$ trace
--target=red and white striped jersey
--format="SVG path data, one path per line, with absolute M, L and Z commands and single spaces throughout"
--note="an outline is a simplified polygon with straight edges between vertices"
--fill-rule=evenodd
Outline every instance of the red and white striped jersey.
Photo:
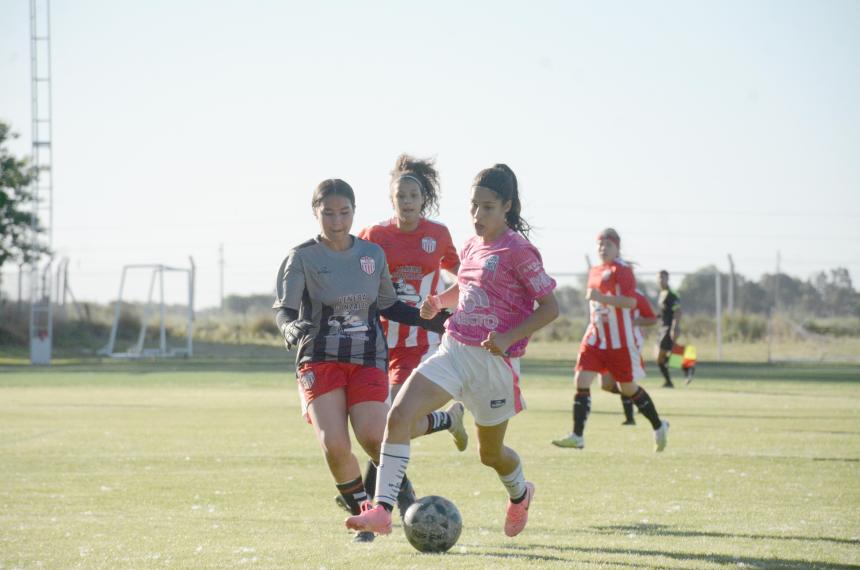
M 617 349 L 636 345 L 632 320 L 632 309 L 620 308 L 590 300 L 590 322 L 582 342 L 600 349 Z M 598 290 L 605 295 L 635 297 L 636 283 L 632 268 L 619 257 L 613 261 L 592 267 L 589 272 L 587 288 Z
M 445 225 L 425 218 L 420 221 L 416 231 L 404 232 L 399 229 L 394 217 L 364 229 L 359 233 L 359 237 L 378 244 L 385 253 L 395 290 L 399 299 L 412 306 L 418 306 L 428 295 L 442 292 L 444 285 L 440 277 L 441 268 L 455 273 L 460 262 L 449 231 Z M 428 346 L 440 344 L 440 336 L 416 326 L 405 325 L 382 318 L 382 325 L 386 335 L 389 348 Z
M 631 316 L 634 321 L 639 317 L 648 318 L 656 318 L 656 314 L 654 312 L 650 302 L 644 294 L 639 289 L 635 289 L 635 294 L 637 305 L 632 311 Z M 639 352 L 642 352 L 644 345 L 644 336 L 640 327 L 634 325 L 634 335 L 635 345 Z

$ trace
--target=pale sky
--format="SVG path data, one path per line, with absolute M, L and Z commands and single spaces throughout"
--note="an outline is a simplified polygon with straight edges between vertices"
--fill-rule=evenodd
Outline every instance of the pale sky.
M 435 2 L 119 1 L 53 0 L 54 249 L 71 260 L 69 280 L 77 298 L 104 302 L 115 297 L 123 263 L 185 265 L 192 254 L 198 267 L 197 308 L 218 304 L 218 246 L 225 244 L 225 293 L 245 294 L 270 292 L 280 260 L 290 248 L 317 233 L 309 201 L 315 185 L 324 178 L 345 178 L 358 193 L 354 231 L 389 216 L 388 173 L 400 152 L 437 157 L 443 185 L 440 220 L 448 225 L 458 245 L 471 235 L 468 205 L 470 182 L 480 169 L 505 161 L 518 174 L 526 219 L 539 229 L 532 235 L 550 273 L 582 271 L 598 230 L 611 225 L 621 233 L 623 253 L 645 274 L 664 268 L 681 273 L 714 264 L 727 271 L 727 254 L 732 254 L 739 272 L 753 278 L 774 270 L 779 250 L 784 271 L 804 279 L 815 271 L 843 265 L 860 279 L 860 1 L 765 1 Z M 19 155 L 30 151 L 29 1 L 3 0 L 0 4 L 0 117 L 22 135 L 11 147 Z M 4 290 L 15 291 L 15 267 L 5 266 Z M 175 299 L 185 292 L 174 282 Z

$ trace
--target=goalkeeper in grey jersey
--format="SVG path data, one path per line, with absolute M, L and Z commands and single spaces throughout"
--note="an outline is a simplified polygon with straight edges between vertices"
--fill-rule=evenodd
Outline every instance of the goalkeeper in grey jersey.
M 291 250 L 279 269 L 276 286 L 275 317 L 288 348 L 297 348 L 296 373 L 304 417 L 312 424 L 339 492 L 354 515 L 359 513 L 363 502 L 367 499 L 357 459 L 351 451 L 348 424 L 352 424 L 356 440 L 377 464 L 388 411 L 387 343 L 380 324 L 379 317 L 443 333 L 444 317 L 427 320 L 420 318 L 418 309 L 397 300 L 383 251 L 380 247 L 350 234 L 355 207 L 354 191 L 345 181 L 330 178 L 317 186 L 311 205 L 320 225 L 320 234 Z M 426 416 L 414 424 L 413 436 L 429 433 L 432 429 Z M 404 478 L 403 507 L 414 500 L 414 493 Z M 371 541 L 374 533 L 357 533 L 356 541 Z

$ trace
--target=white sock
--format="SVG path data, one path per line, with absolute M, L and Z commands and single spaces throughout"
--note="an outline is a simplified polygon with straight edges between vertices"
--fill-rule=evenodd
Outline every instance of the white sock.
M 519 462 L 514 470 L 507 475 L 500 475 L 499 477 L 506 488 L 511 499 L 516 499 L 522 497 L 526 491 L 526 481 L 524 476 L 521 462 Z
M 396 503 L 409 460 L 410 450 L 410 444 L 400 444 L 382 443 L 379 467 L 377 473 L 376 490 L 375 497 L 377 502 L 384 502 L 393 507 Z

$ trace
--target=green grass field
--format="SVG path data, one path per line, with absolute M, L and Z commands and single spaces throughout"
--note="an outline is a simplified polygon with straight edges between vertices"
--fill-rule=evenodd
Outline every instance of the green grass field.
M 568 360 L 532 359 L 524 363 L 523 389 L 529 409 L 511 422 L 508 441 L 524 458 L 527 477 L 538 485 L 528 528 L 514 540 L 502 535 L 505 494 L 493 471 L 479 464 L 473 443 L 464 454 L 457 453 L 447 433 L 415 440 L 410 473 L 419 494 L 439 494 L 454 500 L 465 518 L 459 543 L 446 555 L 422 555 L 410 548 L 399 529 L 369 545 L 352 544 L 333 499 L 335 491 L 310 427 L 301 420 L 292 375 L 283 353 L 263 351 L 252 360 L 238 358 L 152 363 L 81 363 L 40 369 L 18 366 L 0 367 L 0 568 L 304 567 L 309 568 L 544 567 L 573 568 L 856 568 L 860 561 L 860 367 L 846 365 L 769 367 L 755 364 L 702 364 L 694 384 L 671 391 L 661 389 L 653 371 L 645 383 L 671 427 L 667 452 L 654 455 L 651 429 L 642 417 L 635 428 L 622 427 L 619 400 L 595 389 L 585 451 L 555 449 L 548 441 L 570 429 L 571 390 Z

